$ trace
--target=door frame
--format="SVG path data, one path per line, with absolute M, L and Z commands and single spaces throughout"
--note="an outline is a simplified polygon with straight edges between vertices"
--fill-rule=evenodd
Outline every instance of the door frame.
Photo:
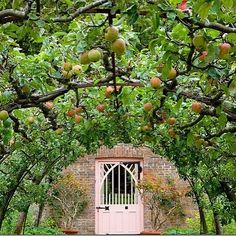
M 96 158 L 95 161 L 95 206 L 94 210 L 95 212 L 95 234 L 99 234 L 99 215 L 97 210 L 96 207 L 100 204 L 99 199 L 100 199 L 98 195 L 99 193 L 99 184 L 97 184 L 97 177 L 100 176 L 98 165 L 101 162 L 140 162 L 140 167 L 142 168 L 142 172 L 140 174 L 140 179 L 143 179 L 143 177 L 144 163 L 143 158 L 127 158 L 123 157 L 125 158 Z M 140 198 L 140 234 L 144 229 L 144 206 L 142 201 Z

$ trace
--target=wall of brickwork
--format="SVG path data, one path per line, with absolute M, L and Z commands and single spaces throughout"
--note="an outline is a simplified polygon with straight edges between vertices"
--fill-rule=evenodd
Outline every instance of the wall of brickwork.
M 144 176 L 148 173 L 153 173 L 157 176 L 179 178 L 176 170 L 173 164 L 172 164 L 165 159 L 153 154 L 148 148 L 144 147 L 138 148 L 128 144 L 120 144 L 109 150 L 107 147 L 101 147 L 96 154 L 92 155 L 88 155 L 81 157 L 72 165 L 68 167 L 65 171 L 73 171 L 78 177 L 82 182 L 86 183 L 88 190 L 88 194 L 89 202 L 88 206 L 85 211 L 78 219 L 76 223 L 77 228 L 80 229 L 80 234 L 94 234 L 95 230 L 95 159 L 112 158 L 142 158 L 144 162 L 144 168 L 143 172 Z M 144 226 L 146 230 L 151 228 L 150 216 L 150 212 L 144 204 Z M 191 199 L 186 199 L 185 203 L 185 207 L 187 211 L 187 217 L 190 217 L 194 215 L 194 207 Z M 172 226 L 180 225 L 184 224 L 184 219 L 171 221 L 171 225 L 169 224 L 164 225 L 164 229 Z M 183 186 L 187 184 L 183 182 Z
M 160 156 L 154 155 L 149 149 L 149 153 L 145 152 L 146 155 L 144 159 L 144 178 L 148 176 L 152 175 L 156 177 L 167 178 L 172 178 L 176 180 L 177 180 L 178 184 L 177 188 L 180 187 L 180 188 L 185 187 L 187 188 L 187 183 L 180 179 L 176 169 L 175 166 L 164 158 L 158 157 Z M 177 217 L 179 218 L 169 221 L 168 221 L 162 226 L 162 230 L 166 229 L 170 227 L 181 226 L 183 226 L 187 217 L 193 217 L 195 216 L 196 208 L 193 203 L 192 199 L 187 197 L 183 199 L 183 211 L 186 215 L 182 218 Z M 151 229 L 151 213 L 149 209 L 144 205 L 144 226 L 146 230 Z
M 95 230 L 95 211 L 94 213 L 95 205 L 95 156 L 93 155 L 86 155 L 86 156 L 78 158 L 78 160 L 72 165 L 68 167 L 65 171 L 66 172 L 70 172 L 70 171 L 74 172 L 85 186 L 87 186 L 88 196 L 88 206 L 79 218 L 77 219 L 76 226 L 80 231 L 81 234 L 93 234 Z

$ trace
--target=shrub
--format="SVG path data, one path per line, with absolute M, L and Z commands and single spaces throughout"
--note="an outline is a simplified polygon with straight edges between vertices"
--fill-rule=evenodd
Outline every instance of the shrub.
M 167 180 L 160 177 L 158 178 L 151 174 L 147 175 L 137 186 L 142 198 L 147 206 L 151 212 L 151 216 L 152 228 L 153 230 L 157 230 L 161 228 L 163 224 L 172 219 L 176 217 L 180 217 L 184 216 L 184 214 L 181 201 L 186 194 L 188 190 L 186 187 L 182 187 L 176 180 L 172 179 Z
M 70 171 L 60 178 L 54 185 L 50 194 L 50 203 L 56 214 L 60 217 L 62 221 L 63 227 L 69 229 L 74 227 L 75 221 L 79 215 L 83 212 L 86 207 L 88 203 L 88 198 L 85 186 L 80 182 L 75 174 Z
M 24 233 L 24 234 L 29 235 L 59 235 L 63 234 L 59 229 L 46 227 L 26 227 Z

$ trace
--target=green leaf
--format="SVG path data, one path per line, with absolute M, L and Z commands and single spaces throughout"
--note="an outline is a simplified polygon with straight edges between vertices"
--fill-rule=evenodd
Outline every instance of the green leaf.
M 220 32 L 217 30 L 211 29 L 207 29 L 206 31 L 207 35 L 208 35 L 213 38 L 215 38 L 220 35 Z
M 154 54 L 157 53 L 155 51 L 155 47 L 157 44 L 159 40 L 158 39 L 154 39 L 150 41 L 149 44 L 149 49 L 153 55 Z
M 236 42 L 236 34 L 234 33 L 229 33 L 228 35 L 227 33 L 227 38 L 229 42 L 233 43 Z
M 133 25 L 137 20 L 139 16 L 139 15 L 137 12 L 131 15 L 129 15 L 128 19 L 128 23 L 129 25 Z
M 227 117 L 225 113 L 222 113 L 219 117 L 218 119 L 220 127 L 225 127 L 227 122 Z
M 180 3 L 181 3 L 182 0 L 169 0 L 169 3 L 174 6 L 175 6 Z
M 126 9 L 127 10 L 123 12 L 123 13 L 128 15 L 128 19 L 127 20 L 129 25 L 133 25 L 137 20 L 139 16 L 138 11 L 137 5 L 135 4 L 133 5 Z
M 12 3 L 12 7 L 14 10 L 17 9 L 22 6 L 23 0 L 13 0 Z
M 10 129 L 4 129 L 3 132 L 3 142 L 6 146 L 8 144 L 12 136 L 12 133 Z
M 193 146 L 193 145 L 195 141 L 194 136 L 192 133 L 188 133 L 187 138 L 187 145 L 189 146 Z
M 233 8 L 233 4 L 234 4 L 233 0 L 221 0 L 222 3 L 224 7 L 225 7 L 229 9 Z
M 183 97 L 181 97 L 176 104 L 173 109 L 174 112 L 179 112 L 180 109 L 183 102 Z
M 219 13 L 221 9 L 219 8 L 221 8 L 221 4 L 220 0 L 215 0 L 213 3 L 213 5 L 211 11 L 217 14 Z
M 12 121 L 9 117 L 7 120 L 3 121 L 3 123 L 4 127 L 8 128 L 11 127 Z
M 173 39 L 177 39 L 186 41 L 186 40 L 188 37 L 188 32 L 187 28 L 182 25 L 183 24 L 176 24 L 172 30 L 172 35 Z
M 174 12 L 167 12 L 167 18 L 170 20 L 175 20 L 176 16 L 176 13 Z
M 219 53 L 219 47 L 214 45 L 210 44 L 207 49 L 208 53 L 207 57 L 205 58 L 205 62 L 209 63 L 216 59 Z M 213 75 L 212 77 L 215 77 L 217 73 L 216 72 L 211 70 L 210 72 L 212 76 Z
M 234 153 L 236 153 L 236 143 L 231 143 L 233 144 L 229 145 L 229 150 Z
M 230 95 L 236 97 L 236 77 L 230 84 L 229 89 Z
M 38 20 L 39 18 L 39 16 L 34 13 L 30 13 L 29 15 L 28 13 L 29 19 L 34 20 Z
M 223 74 L 224 76 L 224 71 L 222 70 L 220 70 L 216 68 L 210 68 L 208 72 L 209 76 L 213 78 L 218 78 L 222 77 Z M 214 51 L 213 54 L 214 56 Z
M 211 3 L 207 2 L 206 2 L 202 4 L 198 11 L 198 13 L 201 19 L 205 19 L 208 15 L 209 11 L 211 7 Z
M 165 62 L 165 65 L 163 69 L 162 70 L 162 77 L 163 79 L 167 79 L 167 77 L 171 68 L 171 63 L 169 59 L 166 64 Z
M 73 5 L 73 1 L 69 0 L 64 0 L 62 1 L 68 5 L 68 6 L 72 6 Z
M 154 33 L 159 27 L 160 23 L 160 19 L 159 12 L 154 11 L 152 14 L 152 19 Z
M 45 22 L 42 20 L 38 20 L 35 22 L 38 27 L 43 28 L 45 26 Z

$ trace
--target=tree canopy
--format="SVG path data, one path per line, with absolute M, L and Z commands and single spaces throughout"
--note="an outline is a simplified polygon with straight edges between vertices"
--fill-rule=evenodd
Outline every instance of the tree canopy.
M 221 232 L 220 223 L 225 224 L 236 218 L 236 160 L 236 64 L 235 60 L 236 50 L 236 2 L 232 0 L 165 0 L 99 0 L 95 1 L 73 0 L 52 1 L 40 0 L 1 0 L 0 8 L 0 145 L 0 227 L 9 209 L 25 210 L 32 203 L 38 203 L 44 200 L 49 185 L 63 168 L 85 153 L 93 152 L 101 145 L 112 146 L 119 142 L 132 143 L 136 145 L 147 145 L 156 153 L 167 157 L 174 162 L 181 176 L 189 181 L 201 215 L 201 210 L 207 208 L 213 211 L 216 221 L 216 232 Z M 202 230 L 207 232 L 202 218 Z

